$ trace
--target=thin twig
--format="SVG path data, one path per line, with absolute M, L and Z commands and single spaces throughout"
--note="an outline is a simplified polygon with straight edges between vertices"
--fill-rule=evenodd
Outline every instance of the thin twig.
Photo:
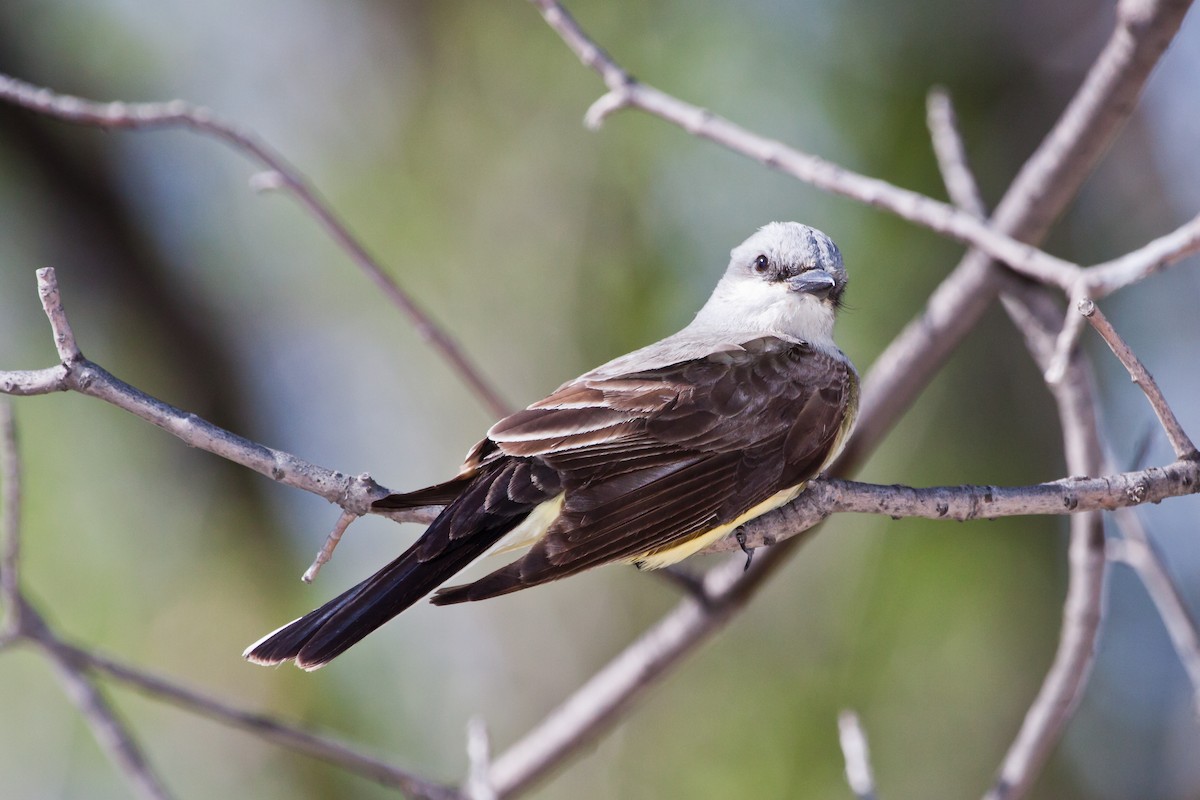
M 343 511 L 313 562 L 302 575 L 302 581 L 309 584 L 315 579 L 321 569 L 331 558 L 335 549 L 349 525 L 359 518 L 359 515 L 348 511 Z
M 1132 380 L 1143 391 L 1160 422 L 1176 454 L 1178 459 L 1198 459 L 1200 455 L 1149 372 L 1127 344 L 1119 335 L 1093 301 L 1085 300 L 1078 308 L 1079 314 L 1090 322 L 1128 372 Z
M 1077 310 L 1080 304 L 1090 302 L 1085 281 L 1071 294 L 1065 318 L 1054 344 L 1053 355 L 1043 373 L 1044 381 L 1052 386 L 1063 380 L 1085 325 L 1085 320 Z
M 467 731 L 468 778 L 462 793 L 470 800 L 497 800 L 497 793 L 490 783 L 489 776 L 491 764 L 491 749 L 490 736 L 485 721 L 477 716 L 468 720 Z
M 1091 298 L 1098 299 L 1155 274 L 1164 268 L 1200 251 L 1200 214 L 1172 232 L 1153 240 L 1137 250 L 1087 269 L 1084 275 Z
M 1108 540 L 1107 553 L 1110 561 L 1125 564 L 1132 568 L 1145 587 L 1161 618 L 1178 657 L 1192 685 L 1194 711 L 1200 717 L 1200 631 L 1179 590 L 1166 567 L 1165 561 L 1144 529 L 1137 513 L 1127 509 L 1118 512 L 1115 516 L 1124 538 Z
M 1106 554 L 1109 561 L 1129 565 L 1144 585 L 1160 616 L 1193 688 L 1193 703 L 1196 714 L 1200 718 L 1200 631 L 1166 565 L 1166 560 L 1160 552 L 1143 524 L 1141 515 L 1131 508 L 1115 509 L 1113 516 L 1122 538 L 1110 538 L 1106 544 Z M 1150 425 L 1138 439 L 1133 456 L 1126 462 L 1136 466 L 1142 462 L 1149 441 L 1158 427 Z M 1110 451 L 1107 457 L 1108 465 L 1114 464 L 1118 461 Z
M 214 137 L 262 165 L 279 178 L 273 184 L 286 187 L 336 244 L 407 317 L 421 338 L 432 346 L 476 396 L 493 413 L 502 417 L 509 409 L 492 385 L 466 356 L 452 337 L 407 293 L 349 230 L 303 174 L 253 133 L 218 117 L 210 110 L 177 100 L 163 103 L 96 102 L 52 91 L 0 74 L 0 99 L 61 121 L 107 129 L 157 129 L 183 127 Z
M 1140 469 L 1147 463 L 1149 453 L 1160 428 L 1152 423 L 1147 422 L 1138 436 L 1135 440 L 1135 445 L 1132 453 L 1127 460 L 1127 469 Z
M 399 768 L 355 750 L 345 744 L 312 734 L 264 715 L 248 712 L 157 676 L 72 645 L 60 643 L 64 651 L 74 660 L 146 695 L 238 729 L 244 730 L 268 741 L 335 765 L 386 786 L 397 788 L 414 798 L 427 798 L 431 800 L 461 800 L 460 795 L 452 788 L 427 781 Z
M 850 788 L 858 800 L 875 800 L 876 796 L 875 782 L 870 762 L 868 742 L 857 714 L 849 709 L 840 712 L 838 719 L 839 739 L 845 762 L 845 775 Z
M 704 578 L 707 602 L 688 597 L 584 683 L 544 719 L 493 761 L 489 779 L 499 798 L 509 798 L 523 791 L 610 726 L 640 695 L 727 624 L 786 559 L 808 536 L 802 535 L 791 538 L 755 559 L 750 569 L 744 572 L 741 557 L 709 572 Z
M 1071 542 L 1068 551 L 1070 573 L 1059 645 L 1041 688 L 1027 712 L 1018 735 L 1006 754 L 994 783 L 985 796 L 985 800 L 1016 800 L 1026 794 L 1058 741 L 1080 698 L 1094 659 L 1095 636 L 1099 628 L 1103 593 L 1104 559 L 1103 525 L 1099 512 L 1090 512 L 1072 517 Z
M 64 311 L 54 269 L 38 269 L 39 293 L 59 351 L 68 360 L 57 367 L 36 373 L 54 377 L 33 388 L 20 378 L 30 372 L 0 372 L 0 394 L 9 385 L 19 385 L 18 395 L 71 390 L 106 401 L 167 431 L 188 444 L 249 468 L 283 484 L 316 494 L 352 513 L 369 513 L 373 502 L 390 492 L 365 475 L 354 477 L 310 463 L 289 453 L 264 446 L 225 430 L 193 414 L 166 404 L 117 379 L 101 367 L 81 355 Z M 428 519 L 430 508 L 388 513 L 387 517 L 400 521 Z
M 990 800 L 1016 800 L 1027 793 L 1065 729 L 1085 689 L 1095 654 L 1095 644 L 1101 621 L 1105 581 L 1105 546 L 1102 516 L 1095 510 L 1071 517 L 1068 551 L 1068 582 L 1059 641 L 1054 658 L 985 799 Z M 1047 384 L 1056 402 L 1062 427 L 1067 469 L 1074 475 L 1091 475 L 1103 470 L 1103 454 L 1096 421 L 1093 382 L 1085 355 L 1073 349 L 1060 382 Z M 1055 309 L 1035 305 L 1040 295 L 1033 293 L 1022 301 L 1033 325 L 1023 329 L 1032 355 L 1044 371 L 1056 351 L 1051 342 L 1059 316 Z
M 958 207 L 980 219 L 987 219 L 987 209 L 972 171 L 969 166 L 965 147 L 958 125 L 957 116 L 948 92 L 943 87 L 935 87 L 928 92 L 926 105 L 927 113 L 926 120 L 934 152 L 945 187 L 952 202 Z
M 21 597 L 22 636 L 37 643 L 55 666 L 65 690 L 91 729 L 97 741 L 113 763 L 123 772 L 138 795 L 153 800 L 167 800 L 171 795 L 149 764 L 139 745 L 100 691 L 86 673 L 86 669 L 73 655 L 74 651 L 58 640 L 50 631 L 39 613 Z
M 0 502 L 3 506 L 0 512 L 0 602 L 4 609 L 3 623 L 0 627 L 0 642 L 11 639 L 15 634 L 19 625 L 20 603 L 20 585 L 19 578 L 21 511 L 22 501 L 21 470 L 15 421 L 11 404 L 7 402 L 0 402 L 0 493 Z
M 43 310 L 49 320 L 54 337 L 55 347 L 62 363 L 67 366 L 83 357 L 64 309 L 54 268 L 43 268 L 36 271 L 36 276 L 39 296 Z

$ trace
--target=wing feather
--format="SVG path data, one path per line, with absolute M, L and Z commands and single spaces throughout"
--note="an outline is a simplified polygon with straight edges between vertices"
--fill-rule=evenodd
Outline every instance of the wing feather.
M 820 471 L 846 433 L 856 400 L 857 378 L 846 358 L 778 337 L 764 337 L 713 355 L 645 371 L 613 376 L 590 374 L 493 428 L 490 434 L 501 452 L 547 465 L 558 473 L 566 494 L 562 513 L 525 556 L 475 583 L 439 591 L 434 602 L 445 603 L 489 597 L 566 576 L 603 562 L 636 560 L 648 554 L 666 552 L 739 517 L 783 490 L 799 485 Z M 583 423 L 573 432 L 569 422 Z

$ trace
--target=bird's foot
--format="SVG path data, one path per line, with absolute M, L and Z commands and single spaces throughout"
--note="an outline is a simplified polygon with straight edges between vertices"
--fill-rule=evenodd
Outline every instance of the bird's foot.
M 746 556 L 746 560 L 743 571 L 748 571 L 751 565 L 755 548 L 746 546 L 746 534 L 740 529 L 735 532 L 735 538 L 740 548 Z

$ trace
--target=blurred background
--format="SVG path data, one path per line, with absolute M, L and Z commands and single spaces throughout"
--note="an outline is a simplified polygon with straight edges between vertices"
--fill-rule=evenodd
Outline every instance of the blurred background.
M 591 134 L 580 118 L 603 89 L 525 2 L 6 0 L 0 3 L 0 72 L 95 99 L 192 100 L 256 131 L 308 175 L 342 217 L 517 407 L 535 400 L 568 377 L 683 326 L 712 289 L 731 248 L 765 221 L 795 219 L 823 228 L 841 244 L 852 279 L 838 340 L 864 372 L 957 260 L 962 248 L 858 204 L 825 195 L 639 113 L 622 113 Z M 26 474 L 23 582 L 50 620 L 74 640 L 225 699 L 347 740 L 437 781 L 462 780 L 466 720 L 482 714 L 499 752 L 678 601 L 676 587 L 619 566 L 484 604 L 415 608 L 319 673 L 251 667 L 239 657 L 246 644 L 367 576 L 420 533 L 372 518 L 358 523 L 312 587 L 297 580 L 337 516 L 331 505 L 189 448 L 157 429 L 95 400 L 68 394 L 16 400 Z M 222 145 L 186 132 L 107 133 L 64 125 L 0 104 L 0 369 L 43 367 L 56 359 L 35 292 L 34 269 L 55 265 L 77 338 L 87 356 L 147 392 L 261 442 L 401 490 L 445 479 L 492 418 L 289 196 L 249 191 L 254 166 Z M 1063 519 L 1013 519 L 964 525 L 860 516 L 834 518 L 729 628 L 653 691 L 609 736 L 529 794 L 538 798 L 848 798 L 835 728 L 839 708 L 861 713 L 884 797 L 955 798 L 982 794 L 1016 731 L 1055 650 L 1065 578 Z M 569 10 L 635 76 L 759 131 L 871 175 L 943 198 L 924 123 L 924 93 L 937 82 L 952 92 L 987 200 L 993 204 L 1070 97 L 1112 27 L 1112 2 L 713 2 L 611 3 L 577 0 Z M 1039 798 L 1200 797 L 1200 737 L 1185 676 L 1139 582 L 1115 567 L 1096 669 L 1077 715 L 1032 795 Z M 994 310 L 864 468 L 861 479 L 911 484 L 1030 483 L 1062 476 L 1055 409 L 1010 323 Z M 1108 259 L 1172 229 L 1200 209 L 1200 23 L 1193 17 L 1157 72 L 1136 115 L 1046 246 L 1083 264 Z M 107 692 L 180 797 L 391 797 L 375 784 L 113 686 Z M 23 648 L 0 655 L 0 795 L 17 798 L 129 796 L 39 653 Z M 1200 436 L 1196 259 L 1103 303 L 1193 432 Z M 1105 431 L 1122 469 L 1151 435 L 1146 464 L 1171 460 L 1144 400 L 1111 357 L 1086 336 L 1098 363 Z M 1200 597 L 1197 502 L 1188 498 L 1140 511 L 1194 608 Z

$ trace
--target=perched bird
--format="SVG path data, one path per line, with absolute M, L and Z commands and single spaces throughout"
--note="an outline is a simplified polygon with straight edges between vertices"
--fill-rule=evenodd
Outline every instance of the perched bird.
M 243 655 L 253 662 L 270 665 L 292 660 L 307 671 L 321 667 L 436 588 L 431 602 L 440 605 L 490 598 L 562 578 L 604 563 L 621 562 L 652 569 L 669 565 L 702 550 L 746 522 L 795 498 L 810 480 L 835 458 L 853 425 L 859 386 L 853 365 L 834 343 L 832 331 L 848 278 L 834 241 L 811 227 L 791 222 L 768 224 L 732 251 L 728 267 L 710 298 L 687 327 L 661 341 L 615 359 L 561 386 L 546 398 L 497 422 L 469 453 L 458 475 L 445 483 L 380 499 L 375 508 L 398 509 L 445 504 L 445 508 L 410 548 L 367 580 L 250 646 Z M 437 588 L 483 555 L 530 546 L 523 556 L 470 584 Z

